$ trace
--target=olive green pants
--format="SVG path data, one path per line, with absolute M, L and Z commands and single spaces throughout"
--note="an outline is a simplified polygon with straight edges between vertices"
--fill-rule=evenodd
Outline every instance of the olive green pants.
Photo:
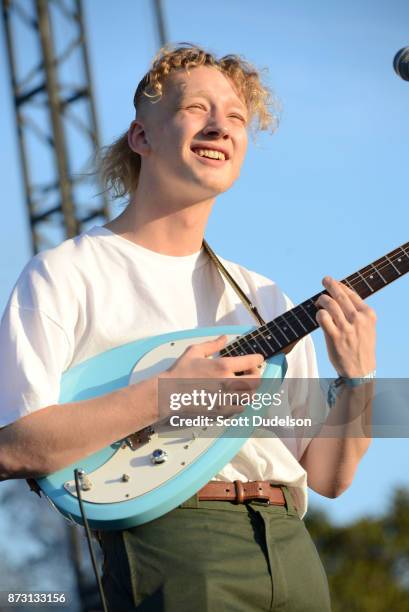
M 326 575 L 313 542 L 303 522 L 297 515 L 286 487 L 282 487 L 288 506 L 276 506 L 255 502 L 237 505 L 230 502 L 198 501 L 196 495 L 165 516 L 140 526 L 122 531 L 101 533 L 101 543 L 104 553 L 103 584 L 110 612 L 146 611 L 159 612 L 256 612 L 260 611 L 313 612 L 327 612 L 331 609 Z

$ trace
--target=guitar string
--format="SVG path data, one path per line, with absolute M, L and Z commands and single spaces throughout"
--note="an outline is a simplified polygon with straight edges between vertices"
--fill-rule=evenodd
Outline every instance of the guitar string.
M 396 249 L 402 251 L 397 253 L 391 258 L 388 253 L 380 260 L 385 260 L 385 265 L 380 266 L 379 268 L 373 264 L 368 264 L 372 269 L 363 274 L 359 271 L 350 275 L 351 276 L 358 275 L 358 278 L 351 281 L 347 281 L 348 277 L 343 279 L 349 286 L 353 288 L 364 281 L 374 293 L 375 291 L 366 281 L 373 276 L 374 272 L 378 272 L 379 276 L 384 280 L 385 280 L 379 272 L 391 267 L 397 269 L 394 265 L 402 256 L 402 252 L 409 260 L 409 255 L 407 252 L 407 248 L 409 251 L 409 246 L 406 248 L 406 243 Z M 274 323 L 278 330 L 286 339 L 290 343 L 298 339 L 296 332 L 292 330 L 296 337 L 294 340 L 289 340 L 276 321 L 278 319 L 290 315 L 297 321 L 299 325 L 304 326 L 297 316 L 292 311 L 301 305 L 297 305 L 271 321 L 261 326 L 252 332 L 250 334 L 246 334 L 239 339 L 235 341 L 228 347 L 225 349 L 235 349 L 234 344 L 238 344 L 244 340 L 253 349 L 246 337 L 247 335 L 251 336 L 250 340 L 254 340 L 259 347 L 262 348 L 257 341 L 257 338 L 261 338 L 268 344 L 267 340 L 264 334 L 263 329 L 273 336 L 273 337 L 280 346 L 280 342 L 275 337 L 273 332 L 267 327 L 272 323 Z M 286 345 L 282 345 L 278 350 L 280 350 Z M 311 298 L 305 302 L 313 301 Z M 305 313 L 313 320 L 307 312 Z M 385 286 L 390 283 L 386 282 Z M 314 320 L 314 323 L 318 326 L 318 325 Z M 284 322 L 288 325 L 287 321 Z M 404 273 L 400 273 L 402 276 Z M 320 295 L 324 292 L 320 292 Z M 293 328 L 289 325 L 291 329 Z
M 298 305 L 282 314 L 277 317 L 270 322 L 263 325 L 252 333 L 251 340 L 256 340 L 257 337 L 262 337 L 265 341 L 266 339 L 262 331 L 262 328 L 266 328 L 265 331 L 268 331 L 275 338 L 273 332 L 267 326 L 274 322 L 278 330 L 286 339 L 289 343 L 295 340 L 288 339 L 286 335 L 276 322 L 277 319 L 282 318 L 284 319 L 287 314 L 288 317 L 289 313 L 298 323 L 300 326 L 305 328 L 298 316 L 292 312 L 296 308 L 301 305 Z M 360 278 L 359 277 L 353 281 L 348 281 L 348 285 L 352 286 L 352 287 L 356 286 L 363 281 L 373 276 L 373 270 L 378 272 L 384 269 L 389 266 L 389 267 L 394 264 L 390 263 L 394 261 L 396 262 L 401 258 L 401 254 L 397 252 L 395 259 L 390 259 L 389 264 L 387 261 L 385 265 L 378 268 L 372 264 L 368 264 L 374 269 L 367 272 L 370 272 L 366 276 L 358 272 L 354 274 L 359 274 Z M 405 247 L 397 247 L 403 251 L 405 256 L 409 257 L 406 252 Z M 311 321 L 315 322 L 305 310 L 305 314 L 310 317 Z M 243 335 L 242 337 L 248 345 L 249 343 Z M 288 323 L 288 321 L 283 321 L 288 324 L 291 329 L 293 328 Z M 296 337 L 297 338 L 296 331 L 292 330 Z M 275 341 L 279 344 L 281 343 L 278 340 Z M 378 275 L 384 280 L 380 274 Z M 311 297 L 308 301 L 312 301 Z M 239 343 L 238 339 L 235 343 Z M 384 285 L 389 284 L 388 282 Z M 372 288 L 371 286 L 371 290 L 373 290 Z M 307 329 L 307 333 L 309 333 Z
M 255 340 L 257 345 L 257 338 L 261 338 L 266 341 L 263 331 L 268 331 L 273 337 L 276 341 L 279 346 L 279 350 L 286 345 L 282 345 L 280 341 L 275 338 L 274 334 L 268 326 L 273 322 L 280 333 L 286 340 L 289 343 L 299 339 L 298 335 L 292 328 L 285 319 L 286 316 L 291 315 L 295 321 L 303 327 L 304 327 L 301 321 L 297 315 L 293 311 L 298 307 L 296 306 L 278 317 L 277 317 L 270 322 L 262 326 L 250 334 L 250 339 Z M 374 271 L 379 272 L 384 269 L 394 264 L 390 262 L 398 262 L 401 257 L 402 253 L 397 252 L 392 258 L 385 262 L 385 265 L 378 267 L 374 266 L 374 264 L 369 264 L 372 268 L 372 269 L 363 274 L 359 272 L 355 273 L 349 276 L 359 275 L 357 276 L 359 277 L 351 281 L 347 281 L 347 284 L 354 288 L 354 287 L 372 277 Z M 291 328 L 295 336 L 295 339 L 289 339 L 282 329 L 288 329 L 286 328 L 281 329 L 277 322 L 280 318 Z M 406 252 L 407 247 L 404 245 L 398 248 L 405 256 L 409 258 L 409 256 Z M 308 312 L 302 307 L 302 309 L 316 325 L 317 328 L 318 325 L 312 318 Z M 245 338 L 245 336 L 242 337 L 245 341 L 250 346 L 249 342 Z M 366 283 L 371 290 L 374 291 L 370 284 Z M 311 298 L 305 302 L 310 302 L 313 303 Z M 381 274 L 378 275 L 384 280 Z M 240 340 L 234 342 L 237 344 Z M 385 282 L 385 285 L 390 283 Z M 235 348 L 231 346 L 230 348 Z M 321 295 L 322 291 L 319 295 Z M 265 343 L 269 344 L 268 342 Z

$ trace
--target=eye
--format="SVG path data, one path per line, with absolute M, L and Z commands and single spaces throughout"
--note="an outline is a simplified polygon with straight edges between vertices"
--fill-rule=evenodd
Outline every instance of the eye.
M 187 107 L 188 109 L 193 108 L 198 108 L 202 110 L 206 110 L 205 106 L 200 104 L 192 104 Z
M 246 123 L 246 119 L 242 116 L 237 114 L 232 114 L 228 116 L 239 120 L 243 122 L 244 123 Z

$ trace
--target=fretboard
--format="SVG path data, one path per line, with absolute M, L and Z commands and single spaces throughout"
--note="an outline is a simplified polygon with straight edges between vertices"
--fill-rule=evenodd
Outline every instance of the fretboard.
M 322 291 L 267 323 L 251 332 L 242 336 L 220 351 L 220 356 L 235 356 L 253 353 L 262 353 L 266 359 L 286 350 L 289 346 L 313 331 L 319 327 L 316 321 L 316 314 L 318 309 L 315 305 L 316 300 L 326 291 Z M 409 272 L 409 241 L 390 253 L 359 270 L 341 281 L 356 292 L 363 300 L 402 276 Z

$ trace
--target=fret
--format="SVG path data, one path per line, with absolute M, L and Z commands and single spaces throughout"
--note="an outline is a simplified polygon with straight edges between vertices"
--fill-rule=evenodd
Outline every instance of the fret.
M 288 342 L 285 337 L 284 334 L 281 333 L 280 329 L 277 325 L 274 320 L 273 320 L 268 323 L 268 330 L 269 332 L 274 338 L 277 342 L 280 348 L 280 349 L 288 344 Z M 273 327 L 274 325 L 274 332 L 272 331 Z
M 250 347 L 252 353 L 256 353 L 259 351 L 255 350 L 254 349 L 254 348 L 250 342 L 249 340 L 250 336 L 250 334 L 247 334 L 243 336 L 238 340 L 239 345 L 242 345 L 247 344 L 248 347 Z M 249 354 L 247 350 L 245 354 Z
M 237 356 L 242 356 L 247 354 L 246 351 L 243 350 L 243 348 L 242 344 L 239 343 L 237 347 L 236 349 L 235 347 L 236 355 Z
M 397 263 L 401 263 L 402 261 L 402 255 L 404 259 L 405 260 L 408 256 L 405 250 L 405 245 L 404 245 L 400 247 L 399 247 L 393 251 L 389 253 L 388 252 L 388 256 L 395 264 Z
M 347 285 L 351 289 L 356 292 L 356 291 L 353 285 L 349 282 L 348 278 L 347 278 L 342 281 L 341 282 Z
M 388 257 L 388 255 L 385 256 L 385 257 L 390 263 L 394 269 L 398 274 L 399 275 L 401 275 L 401 273 L 398 269 L 394 264 L 392 260 Z
M 371 293 L 373 293 L 381 288 L 383 288 L 385 285 L 384 281 L 381 276 L 374 267 L 372 263 L 364 268 L 361 269 L 358 274 L 358 279 L 363 283 L 362 279 L 366 279 L 367 283 L 366 284 L 370 283 Z M 364 295 L 369 295 L 368 293 Z
M 236 341 L 229 345 L 225 348 L 220 351 L 220 356 L 238 356 L 241 354 L 238 345 L 237 341 Z
M 316 301 L 323 292 L 322 292 L 318 294 L 317 294 L 308 300 L 304 302 L 308 311 L 311 315 L 312 312 L 314 322 L 316 323 L 315 318 L 316 315 L 318 311 L 318 309 L 315 304 Z
M 395 260 L 395 264 L 399 263 L 399 266 L 403 268 L 403 273 L 406 273 L 408 270 L 407 265 L 409 262 L 409 255 L 406 251 L 407 248 L 409 252 L 409 247 L 404 246 L 397 250 L 400 256 L 400 257 Z M 402 253 L 404 257 L 402 259 Z
M 291 325 L 288 319 L 288 318 L 291 313 L 291 311 L 287 311 L 280 316 L 284 322 L 286 326 L 282 328 L 287 331 L 287 326 L 290 330 L 294 335 L 294 339 L 298 339 L 299 338 L 299 334 L 297 334 L 297 333 Z
M 234 349 L 230 346 L 229 345 L 228 347 L 221 349 L 219 353 L 220 357 L 233 356 L 234 356 L 234 352 L 233 354 Z
M 347 284 L 352 288 L 364 299 L 373 293 L 384 287 L 404 274 L 409 271 L 409 256 L 407 251 L 409 251 L 409 243 L 407 243 L 368 265 L 341 282 Z
M 255 334 L 257 334 L 257 329 L 254 333 L 243 336 L 243 338 L 252 349 L 256 349 L 253 351 L 256 353 L 262 353 L 265 358 L 268 354 L 258 340 Z
M 312 331 L 311 324 L 311 317 L 309 317 L 305 311 L 298 305 L 299 306 L 295 306 L 292 310 L 294 317 L 298 322 L 307 334 L 311 331 Z
M 265 346 L 266 346 L 270 354 L 278 351 L 281 347 L 280 343 L 277 340 L 272 334 L 268 328 L 267 323 L 265 325 L 259 328 L 253 333 L 257 332 L 257 336 L 260 342 Z
M 304 337 L 306 333 L 309 333 L 309 331 L 296 315 L 293 308 L 283 314 L 284 319 L 286 320 L 290 328 L 294 334 L 297 339 Z
M 402 262 L 402 250 L 399 250 L 398 255 L 399 253 L 400 257 L 398 257 L 394 260 L 396 264 L 401 264 Z M 403 250 L 403 255 L 406 257 L 408 257 L 404 251 Z
M 282 346 L 273 334 L 269 331 L 267 327 L 263 326 L 248 334 L 246 334 L 224 349 L 220 353 L 221 356 L 237 356 L 249 354 L 262 353 L 266 359 L 281 350 Z
M 272 353 L 275 353 L 278 347 L 274 347 L 272 343 L 267 341 L 261 328 L 260 328 L 256 331 L 258 332 L 257 337 L 257 341 L 261 346 L 264 350 L 264 352 L 268 355 L 266 356 L 271 356 Z
M 275 351 L 278 350 L 280 350 L 284 345 L 281 343 L 279 341 L 273 333 L 267 323 L 267 326 L 266 331 L 269 333 L 267 334 L 269 335 L 265 336 L 265 340 L 268 341 L 272 339 L 277 345 L 277 347 L 273 347 Z M 273 343 L 268 343 L 271 344 Z
M 353 285 L 356 292 L 363 300 L 374 292 L 372 291 L 368 291 L 368 287 L 366 283 L 362 279 L 358 273 L 354 273 L 347 278 Z M 382 282 L 382 287 L 384 286 Z
M 308 333 L 309 330 L 305 327 L 301 320 L 297 315 L 295 311 L 295 308 L 294 308 L 290 311 L 289 311 L 298 323 L 302 328 L 304 332 Z
M 266 358 L 267 354 L 266 349 L 263 349 L 256 341 L 255 346 L 250 341 L 254 339 L 252 334 L 247 334 L 242 336 L 237 340 L 227 347 L 230 352 L 230 356 L 237 356 L 249 354 L 262 353 Z
M 304 307 L 302 302 L 299 306 L 308 317 L 314 325 L 318 325 L 317 324 L 316 320 L 312 318 L 306 309 Z
M 284 337 L 285 341 L 285 342 L 289 343 L 291 342 L 287 335 L 285 333 L 284 328 L 282 328 L 278 325 L 277 320 L 277 318 L 272 321 L 272 322 L 276 327 L 276 334 L 278 330 L 279 335 L 280 334 Z
M 373 291 L 374 293 L 374 290 L 370 284 L 369 284 L 365 278 L 361 273 L 359 270 L 357 273 L 361 278 L 370 290 L 372 294 Z
M 372 270 L 376 270 L 375 271 L 379 276 L 382 280 L 385 286 L 388 282 L 385 278 L 381 273 L 378 268 L 378 267 L 373 264 L 371 264 L 371 266 Z
M 387 285 L 401 275 L 400 271 L 396 268 L 390 253 L 384 257 L 376 261 L 371 264 L 372 270 L 374 269 L 381 278 L 384 284 Z

